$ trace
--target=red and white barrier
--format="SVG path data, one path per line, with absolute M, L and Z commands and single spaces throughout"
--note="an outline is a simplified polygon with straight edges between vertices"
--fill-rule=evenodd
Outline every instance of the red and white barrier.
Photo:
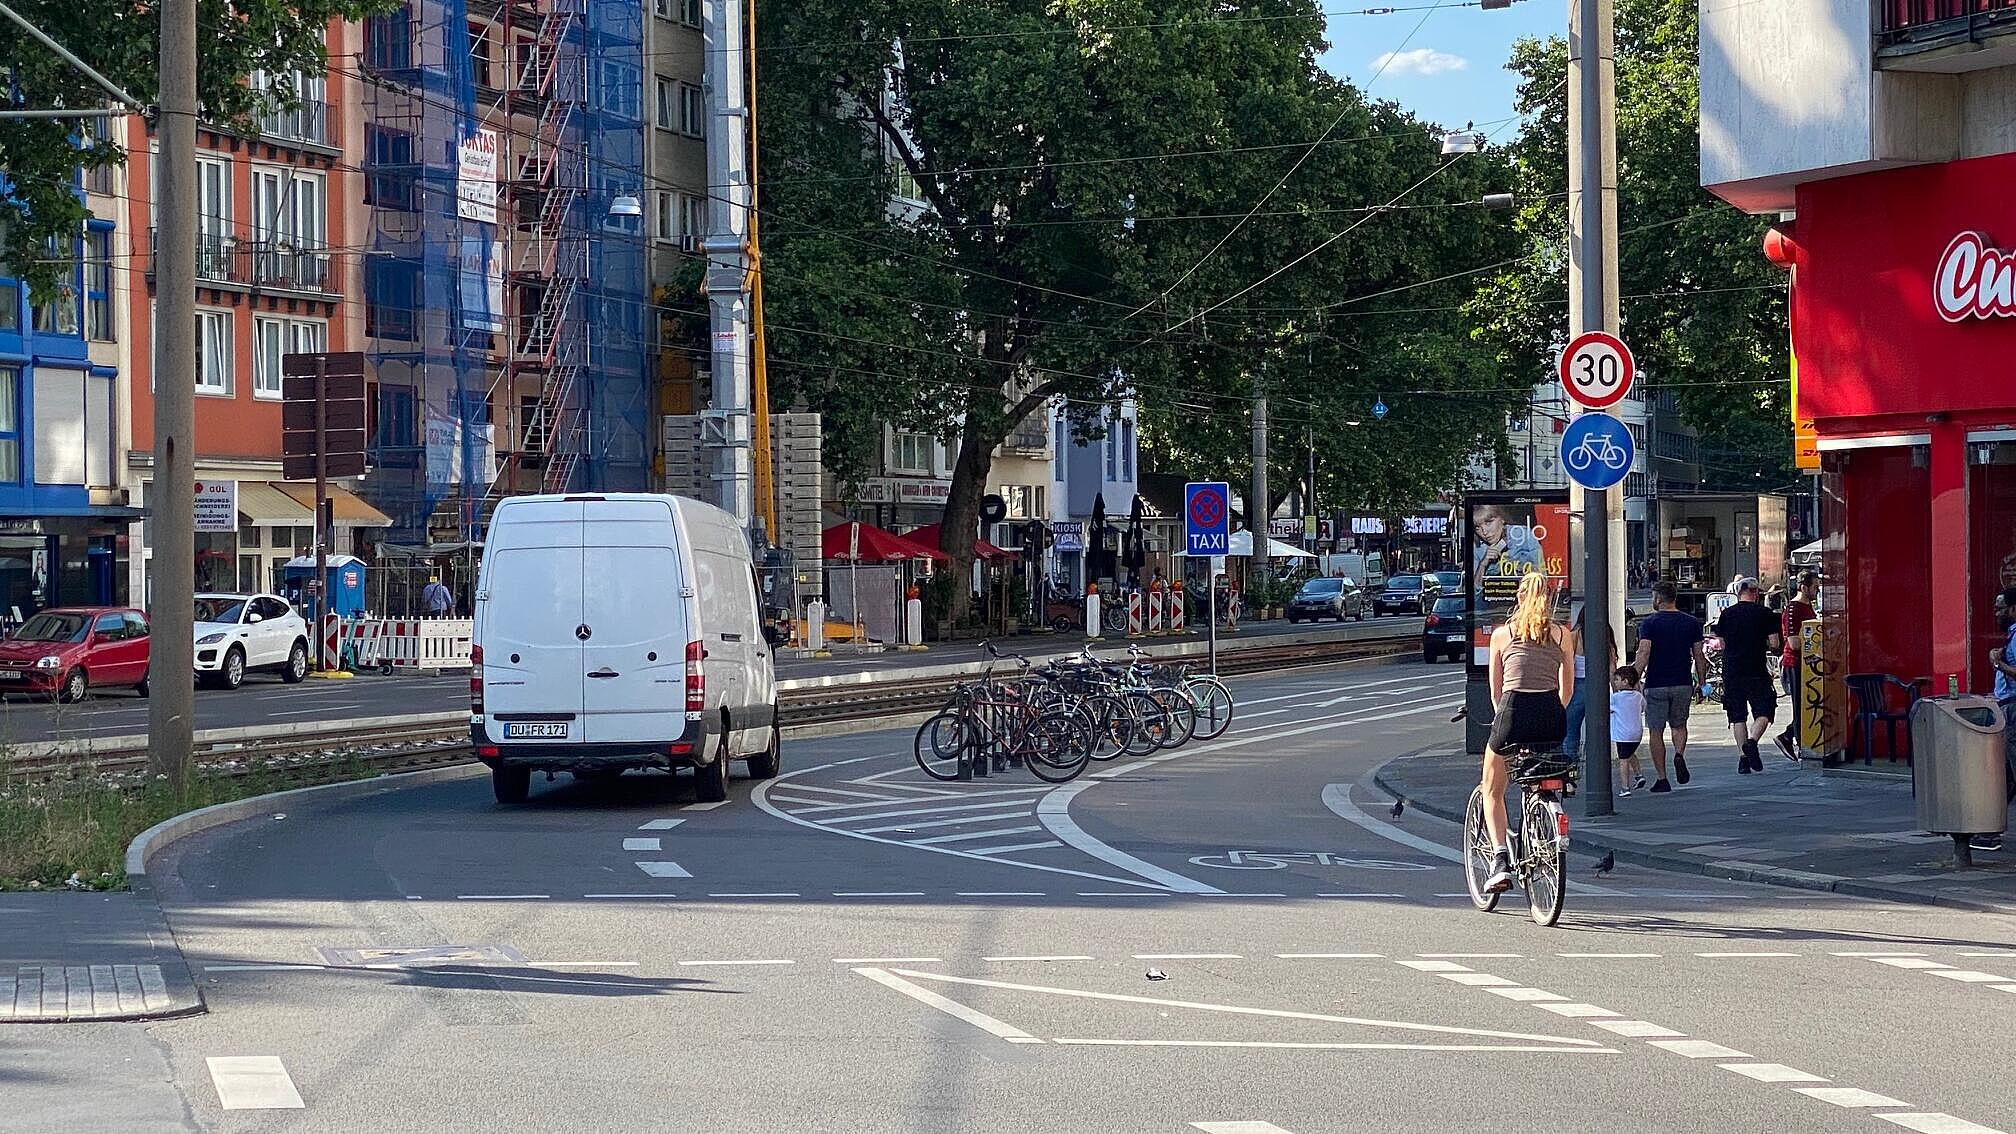
M 1171 633 L 1182 633 L 1185 629 L 1186 617 L 1184 592 L 1180 582 L 1173 587 L 1168 610 L 1167 627 Z
M 1152 634 L 1159 634 L 1163 632 L 1165 609 L 1165 594 L 1160 588 L 1149 590 L 1147 608 L 1147 631 Z
M 473 621 L 469 619 L 441 618 L 378 619 L 373 660 L 381 668 L 419 670 L 468 669 L 470 662 Z M 360 665 L 367 664 L 362 658 L 360 649 Z
M 1127 632 L 1130 637 L 1139 636 L 1143 633 L 1144 620 L 1143 595 L 1139 590 L 1129 591 L 1128 597 Z

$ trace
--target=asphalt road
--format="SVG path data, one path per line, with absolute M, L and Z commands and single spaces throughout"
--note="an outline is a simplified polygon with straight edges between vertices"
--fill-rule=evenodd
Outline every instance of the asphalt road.
M 1599 880 L 1582 861 L 1559 928 L 1533 926 L 1515 893 L 1492 915 L 1471 910 L 1453 862 L 1454 829 L 1368 793 L 1367 774 L 1383 760 L 1450 741 L 1461 670 L 1412 662 L 1343 664 L 1234 681 L 1241 713 L 1226 737 L 1049 788 L 1019 773 L 967 785 L 926 782 L 910 764 L 905 732 L 793 743 L 780 780 L 737 784 L 728 805 L 696 808 L 684 781 L 657 775 L 592 787 L 557 780 L 521 808 L 499 808 L 478 776 L 325 804 L 297 798 L 267 817 L 197 835 L 154 862 L 162 900 L 211 1006 L 204 1017 L 147 1025 L 0 1027 L 7 1129 L 422 1131 L 1036 1131 L 1251 1134 L 1516 1128 L 1541 1131 L 1990 1133 L 2016 1129 L 2007 1034 L 2016 970 L 2011 919 L 1623 869 Z M 300 1109 L 225 1109 L 276 1100 Z
M 357 718 L 458 711 L 467 708 L 467 676 L 416 677 L 361 674 L 351 680 L 311 680 L 291 687 L 272 674 L 253 673 L 237 691 L 199 689 L 196 696 L 198 730 L 313 722 L 335 723 Z M 127 690 L 104 690 L 73 706 L 20 697 L 0 697 L 0 745 L 141 735 L 147 731 L 147 701 Z M 858 672 L 871 673 L 980 660 L 983 656 L 980 642 L 956 642 L 917 652 L 841 653 L 825 659 L 783 659 L 777 667 L 781 678 L 815 677 Z M 1222 640 L 1247 640 L 1291 633 L 1323 632 L 1351 638 L 1419 629 L 1419 617 L 1399 616 L 1350 623 L 1290 624 L 1283 621 L 1246 625 Z M 1086 643 L 1079 635 L 1048 635 L 1004 640 L 1001 648 L 1033 655 L 1074 652 Z M 1117 654 L 1123 641 L 1107 640 L 1100 651 Z M 1185 639 L 1159 637 L 1151 642 L 1173 642 Z

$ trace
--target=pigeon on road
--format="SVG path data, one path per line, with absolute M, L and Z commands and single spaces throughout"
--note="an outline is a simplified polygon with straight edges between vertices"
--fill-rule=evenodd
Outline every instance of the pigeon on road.
M 1405 808 L 1404 799 L 1396 798 L 1389 812 L 1390 816 L 1397 819 L 1401 817 Z
M 1607 876 L 1614 870 L 1615 864 L 1614 852 L 1606 852 L 1595 867 L 1595 873 L 1600 876 Z

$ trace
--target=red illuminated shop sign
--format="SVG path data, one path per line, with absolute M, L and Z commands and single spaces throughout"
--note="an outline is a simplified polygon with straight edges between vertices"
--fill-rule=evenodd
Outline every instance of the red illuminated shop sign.
M 2016 254 L 1994 248 L 1982 233 L 1964 232 L 1953 238 L 1940 258 L 1933 282 L 1934 303 L 1941 317 L 1951 324 L 1971 318 L 2016 317 Z

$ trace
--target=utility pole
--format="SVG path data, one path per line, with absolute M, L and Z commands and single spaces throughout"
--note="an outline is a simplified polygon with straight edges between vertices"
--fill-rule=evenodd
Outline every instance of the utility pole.
M 747 53 L 742 0 L 707 0 L 704 39 L 710 109 L 707 140 L 710 234 L 702 244 L 708 260 L 704 281 L 710 312 L 711 402 L 702 419 L 703 444 L 714 451 L 715 501 L 748 532 L 756 525 L 752 503 L 752 434 L 750 416 L 750 316 L 748 230 L 752 212 L 746 75 Z
M 1614 77 L 1614 0 L 1572 0 L 1568 47 L 1569 216 L 1572 250 L 1569 267 L 1570 334 L 1620 330 L 1618 271 Z M 1584 565 L 1582 588 L 1585 596 L 1583 642 L 1588 686 L 1582 799 L 1584 815 L 1601 816 L 1613 813 L 1608 666 L 1613 609 L 1621 612 L 1621 546 L 1613 548 L 1623 538 L 1617 489 L 1581 492 Z
M 1267 469 L 1268 400 L 1266 393 L 1266 363 L 1263 358 L 1256 380 L 1252 414 L 1252 454 L 1253 464 L 1250 499 L 1246 510 L 1250 540 L 1250 563 L 1254 571 L 1263 572 L 1268 568 L 1267 533 L 1269 515 Z
M 1317 517 L 1316 502 L 1316 451 L 1313 438 L 1313 425 L 1304 431 L 1308 450 L 1308 472 L 1304 504 L 1302 516 L 1312 518 Z M 1317 549 L 1321 521 L 1316 529 L 1305 531 L 1305 549 L 1314 553 Z
M 147 497 L 153 546 L 152 594 L 146 604 L 152 614 L 151 667 L 157 674 L 149 701 L 149 770 L 167 775 L 179 794 L 187 785 L 193 749 L 194 441 L 196 218 L 196 0 L 163 0 L 160 11 L 160 89 L 157 124 L 159 189 L 154 248 L 158 286 L 156 291 L 154 401 L 154 460 Z

